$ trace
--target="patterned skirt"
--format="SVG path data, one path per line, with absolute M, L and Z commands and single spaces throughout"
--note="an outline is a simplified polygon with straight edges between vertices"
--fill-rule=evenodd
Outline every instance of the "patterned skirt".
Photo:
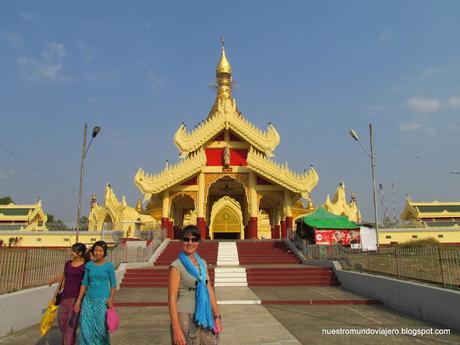
M 86 295 L 83 300 L 80 318 L 80 332 L 79 345 L 110 345 L 109 333 L 106 324 L 106 313 L 107 311 L 106 298 L 93 298 Z
M 219 335 L 214 333 L 210 330 L 197 326 L 194 320 L 194 315 L 190 313 L 185 313 L 179 312 L 179 320 L 181 328 L 184 334 L 187 345 L 217 345 L 219 342 Z M 174 344 L 173 334 L 171 326 L 171 344 Z
M 62 345 L 76 345 L 76 333 L 78 326 L 78 317 L 80 316 L 73 311 L 76 299 L 74 298 L 67 298 L 60 301 L 58 312 L 58 322 L 60 330 L 62 334 Z

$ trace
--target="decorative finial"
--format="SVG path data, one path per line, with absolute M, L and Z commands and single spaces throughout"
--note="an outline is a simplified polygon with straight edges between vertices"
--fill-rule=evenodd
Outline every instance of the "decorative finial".
M 221 39 L 221 46 L 224 51 L 224 44 L 225 44 L 224 40 L 224 36 L 222 36 Z
M 141 199 L 138 199 L 136 207 L 136 211 L 139 213 L 143 212 L 142 211 L 142 204 Z
M 230 64 L 227 58 L 225 52 L 224 43 L 224 39 L 222 36 L 221 41 L 221 48 L 222 46 L 221 58 L 217 66 L 216 71 L 216 75 L 218 79 L 218 85 L 219 83 L 219 78 L 223 76 L 227 77 L 231 82 L 231 78 L 232 70 Z

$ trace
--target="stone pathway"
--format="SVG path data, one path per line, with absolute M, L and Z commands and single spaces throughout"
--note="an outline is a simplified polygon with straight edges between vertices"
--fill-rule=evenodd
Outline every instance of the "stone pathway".
M 405 344 L 460 344 L 460 335 L 415 337 L 411 336 L 335 336 L 322 334 L 322 329 L 341 328 L 429 328 L 434 326 L 395 312 L 381 305 L 344 305 L 341 301 L 348 300 L 363 300 L 364 298 L 338 287 L 259 287 L 250 289 L 246 287 L 218 287 L 216 290 L 223 319 L 224 331 L 221 335 L 221 345 L 292 344 L 351 344 L 355 343 L 375 345 Z M 168 306 L 128 306 L 116 308 L 121 321 L 119 330 L 111 338 L 112 345 L 149 345 L 154 344 L 165 345 L 170 344 Z M 60 345 L 60 333 L 55 325 L 44 338 L 40 338 L 38 325 L 0 339 L 0 344 L 31 345 Z M 122 302 L 127 304 L 160 302 L 164 305 L 167 300 L 167 288 L 126 288 L 119 291 L 117 295 L 117 302 Z M 325 300 L 337 301 L 337 305 L 261 305 L 262 300 Z

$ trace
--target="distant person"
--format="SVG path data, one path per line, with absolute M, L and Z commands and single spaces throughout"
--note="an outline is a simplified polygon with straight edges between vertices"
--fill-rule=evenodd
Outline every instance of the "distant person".
M 59 327 L 62 334 L 62 345 L 76 345 L 76 333 L 78 326 L 78 313 L 74 312 L 74 309 L 83 279 L 85 271 L 85 260 L 86 246 L 81 243 L 76 243 L 71 247 L 70 260 L 65 263 L 64 269 L 64 273 L 57 279 L 60 283 L 59 287 L 62 288 L 59 299 L 58 320 Z M 51 285 L 56 280 L 50 282 Z
M 218 344 L 219 340 L 219 333 L 223 331 L 220 315 L 213 287 L 211 286 L 206 262 L 196 253 L 200 243 L 200 230 L 194 225 L 189 225 L 184 228 L 181 235 L 183 244 L 181 252 L 178 259 L 171 263 L 169 273 L 169 289 L 168 293 L 169 309 L 171 324 L 171 342 L 175 345 L 211 345 Z
M 114 267 L 112 263 L 105 261 L 108 249 L 105 241 L 98 241 L 93 244 L 92 249 L 93 261 L 86 264 L 84 277 L 75 306 L 74 311 L 79 312 L 81 308 L 80 323 L 80 345 L 110 345 L 109 333 L 106 323 L 106 317 L 107 309 L 112 307 L 116 288 L 116 280 Z

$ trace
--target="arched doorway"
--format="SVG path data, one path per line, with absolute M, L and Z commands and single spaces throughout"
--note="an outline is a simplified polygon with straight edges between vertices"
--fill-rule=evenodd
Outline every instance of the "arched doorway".
M 180 238 L 180 233 L 183 227 L 190 224 L 196 224 L 195 202 L 192 197 L 186 194 L 179 194 L 172 198 L 171 205 L 171 211 L 170 209 L 171 220 L 173 224 L 173 238 Z
M 248 202 L 245 187 L 241 182 L 229 175 L 225 175 L 210 186 L 207 194 L 206 207 L 206 223 L 209 224 L 209 238 L 218 239 L 245 239 L 244 226 L 248 221 Z M 242 228 L 238 227 L 240 223 Z M 219 224 L 216 228 L 215 224 Z
M 113 221 L 110 215 L 108 214 L 107 214 L 104 220 L 102 229 L 105 230 L 114 230 L 113 227 Z
M 228 196 L 224 196 L 214 203 L 211 210 L 210 235 L 211 239 L 240 239 L 244 238 L 243 214 L 242 215 L 241 205 L 234 199 Z

